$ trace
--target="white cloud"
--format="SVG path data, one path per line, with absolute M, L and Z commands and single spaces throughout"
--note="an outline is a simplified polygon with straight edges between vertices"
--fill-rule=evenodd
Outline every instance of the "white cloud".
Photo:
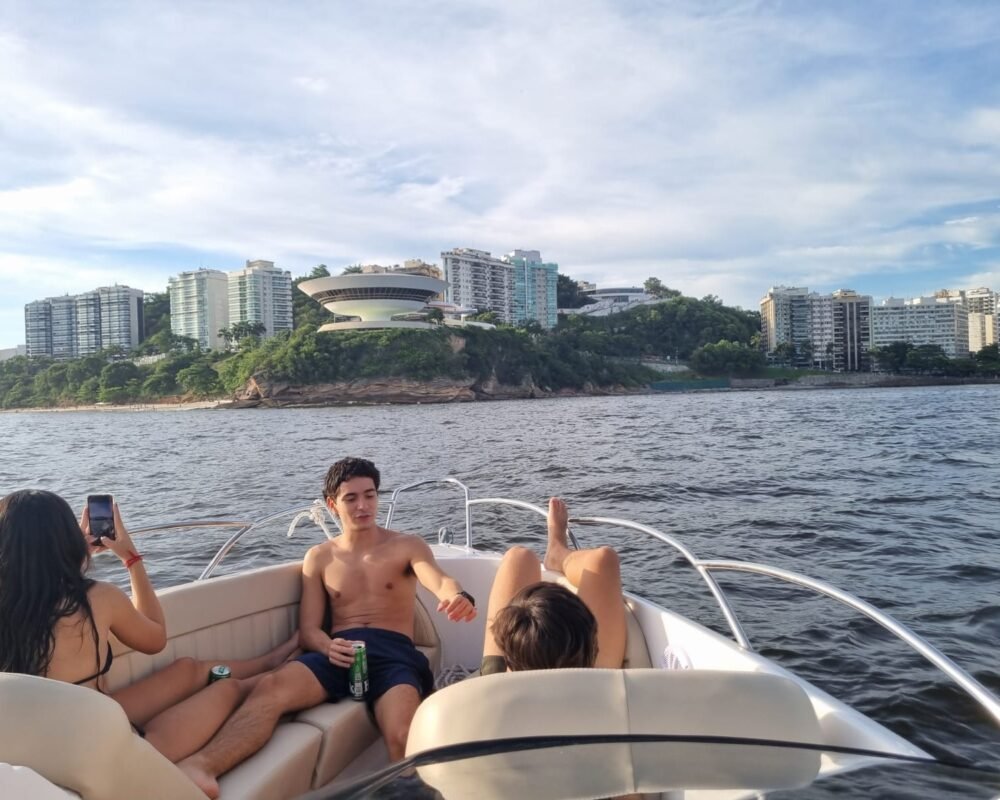
M 984 208 L 1000 187 L 1000 112 L 992 101 L 984 46 L 1000 33 L 1000 10 L 983 6 L 914 15 L 888 4 L 869 11 L 784 9 L 767 4 L 573 2 L 433 2 L 416 6 L 376 1 L 363 4 L 92 4 L 86 17 L 46 4 L 27 7 L 0 32 L 0 235 L 8 252 L 0 258 L 0 281 L 17 288 L 0 298 L 0 312 L 51 291 L 76 291 L 112 281 L 163 288 L 167 276 L 206 256 L 231 269 L 245 258 L 265 257 L 303 273 L 316 263 L 435 258 L 442 249 L 468 245 L 496 251 L 535 246 L 570 274 L 603 282 L 636 283 L 655 273 L 685 291 L 751 307 L 772 283 L 856 284 L 889 274 L 899 277 L 894 293 L 916 292 L 943 252 L 974 258 L 1000 247 L 997 210 Z M 44 283 L 15 281 L 22 264 L 37 265 Z M 0 345 L 16 334 L 0 329 Z

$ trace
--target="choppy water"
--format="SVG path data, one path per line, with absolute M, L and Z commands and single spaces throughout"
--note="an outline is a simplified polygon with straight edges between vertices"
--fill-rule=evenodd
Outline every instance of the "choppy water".
M 343 455 L 369 456 L 381 467 L 385 488 L 450 474 L 466 482 L 477 496 L 509 496 L 541 503 L 552 493 L 566 497 L 572 513 L 629 517 L 677 536 L 700 556 L 762 561 L 824 579 L 880 606 L 952 658 L 997 694 L 1000 686 L 1000 386 L 974 386 L 840 391 L 732 393 L 565 399 L 482 404 L 290 410 L 0 414 L 0 493 L 27 486 L 52 489 L 80 507 L 88 492 L 113 492 L 131 525 L 200 517 L 247 518 L 318 498 L 326 466 Z M 921 745 L 1000 767 L 1000 740 L 983 714 L 948 680 L 876 626 L 832 603 L 761 577 L 722 574 L 721 579 L 754 643 L 761 651 Z M 611 542 L 622 552 L 626 585 L 722 631 L 722 618 L 693 572 L 657 543 L 621 532 L 579 529 L 584 543 Z M 162 587 L 193 578 L 226 536 L 226 531 L 155 534 L 142 543 L 155 584 Z M 499 549 L 513 541 L 535 542 L 543 533 L 541 517 L 477 511 L 475 544 Z M 460 530 L 463 516 L 447 503 L 455 494 L 435 491 L 414 496 L 396 517 L 401 527 L 431 535 L 443 524 Z M 231 568 L 299 553 L 314 538 L 286 540 L 277 529 L 252 539 L 237 553 Z M 907 769 L 840 781 L 833 793 L 858 796 L 901 796 L 914 779 Z M 920 796 L 995 796 L 1000 789 L 957 776 L 922 787 Z

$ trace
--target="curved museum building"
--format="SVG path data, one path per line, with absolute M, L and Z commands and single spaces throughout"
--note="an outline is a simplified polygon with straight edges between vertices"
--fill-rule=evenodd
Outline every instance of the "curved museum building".
M 355 318 L 326 324 L 318 330 L 325 331 L 388 328 L 429 328 L 434 326 L 427 322 L 394 318 L 424 311 L 430 301 L 445 290 L 448 285 L 445 281 L 420 275 L 395 273 L 354 274 L 314 279 L 302 282 L 298 288 L 318 302 L 335 316 Z

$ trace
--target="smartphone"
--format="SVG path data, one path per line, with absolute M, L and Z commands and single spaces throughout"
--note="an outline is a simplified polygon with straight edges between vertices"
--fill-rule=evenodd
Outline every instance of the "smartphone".
M 114 522 L 113 496 L 106 494 L 88 496 L 87 501 L 89 516 L 90 532 L 92 539 L 96 541 L 102 537 L 112 539 L 116 538 Z

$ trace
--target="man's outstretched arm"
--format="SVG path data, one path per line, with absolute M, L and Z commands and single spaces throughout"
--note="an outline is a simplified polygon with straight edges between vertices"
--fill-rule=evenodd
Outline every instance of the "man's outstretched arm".
M 463 590 L 461 585 L 442 570 L 434 557 L 429 545 L 421 537 L 413 536 L 412 540 L 413 544 L 413 554 L 411 558 L 411 565 L 419 582 L 440 600 L 437 610 L 446 614 L 450 621 L 470 621 L 476 618 L 475 601 Z

